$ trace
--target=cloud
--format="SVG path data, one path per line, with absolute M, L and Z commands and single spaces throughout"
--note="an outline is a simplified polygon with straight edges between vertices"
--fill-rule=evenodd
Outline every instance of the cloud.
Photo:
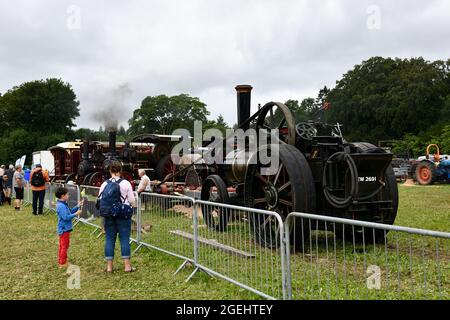
M 125 125 L 144 97 L 150 95 L 187 93 L 205 100 L 213 118 L 222 113 L 229 124 L 236 123 L 236 115 L 234 86 L 245 82 L 254 86 L 253 107 L 274 100 L 300 99 L 316 95 L 318 90 L 325 85 L 333 87 L 336 80 L 356 64 L 374 55 L 408 57 L 423 56 L 428 59 L 449 59 L 450 53 L 450 19 L 450 2 L 443 0 L 417 1 L 347 0 L 298 1 L 245 0 L 194 0 L 186 1 L 164 0 L 136 1 L 18 1 L 0 4 L 0 93 L 25 81 L 50 77 L 58 77 L 71 83 L 80 101 L 81 115 L 75 122 L 81 127 L 97 128 L 103 123 L 95 115 L 96 108 L 107 104 L 111 97 L 111 92 L 126 82 L 132 90 L 126 100 L 122 99 L 117 107 L 119 111 L 119 124 Z M 379 9 L 379 29 L 368 28 L 368 20 L 374 12 L 367 12 L 372 5 Z M 71 28 L 74 19 L 79 22 L 79 28 Z

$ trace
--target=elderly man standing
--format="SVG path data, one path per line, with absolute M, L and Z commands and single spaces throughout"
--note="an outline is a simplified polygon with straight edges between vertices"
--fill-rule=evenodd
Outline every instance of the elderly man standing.
M 45 184 L 49 181 L 49 177 L 47 172 L 43 170 L 41 165 L 37 164 L 35 168 L 31 171 L 30 180 L 33 197 L 32 201 L 33 215 L 38 215 L 36 214 L 43 215 L 43 210 L 45 194 L 46 187 Z
M 146 174 L 145 170 L 143 169 L 139 169 L 138 172 L 140 179 L 141 177 L 140 183 L 139 183 L 137 192 L 139 193 L 146 192 L 150 192 L 151 190 L 151 183 L 150 179 Z

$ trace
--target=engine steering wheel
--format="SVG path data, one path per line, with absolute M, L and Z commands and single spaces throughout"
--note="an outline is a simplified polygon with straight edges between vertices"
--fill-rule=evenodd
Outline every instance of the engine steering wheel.
M 317 130 L 312 124 L 304 122 L 302 122 L 296 125 L 296 132 L 300 138 L 307 140 L 312 140 L 313 137 L 316 136 L 317 132 Z

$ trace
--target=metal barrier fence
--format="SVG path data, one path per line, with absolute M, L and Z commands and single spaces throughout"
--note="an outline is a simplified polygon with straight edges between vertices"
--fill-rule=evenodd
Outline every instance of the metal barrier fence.
M 81 199 L 79 186 L 74 184 L 65 184 L 64 186 L 68 191 L 69 198 L 68 202 L 68 206 L 71 208 L 77 206 Z
M 235 284 L 268 299 L 285 299 L 285 266 L 284 225 L 279 213 L 210 202 L 198 200 L 195 204 L 195 210 L 198 220 L 195 240 L 197 268 Z
M 46 187 L 44 201 L 44 208 L 47 212 L 51 212 L 56 213 L 56 206 L 57 200 L 55 194 L 56 190 L 60 187 L 64 187 L 64 185 L 60 183 L 46 183 Z
M 184 260 L 184 262 L 176 272 L 180 271 L 188 261 L 194 263 L 194 247 L 195 245 L 192 233 L 195 231 L 193 213 L 194 203 L 193 199 L 186 197 L 173 196 L 145 193 L 141 193 L 139 197 L 137 220 L 133 224 L 133 229 L 137 231 L 137 237 L 139 245 L 135 252 L 139 250 L 142 246 L 155 249 Z
M 24 207 L 28 206 L 32 204 L 32 194 L 30 182 L 29 184 L 28 181 L 24 187 L 24 197 L 23 202 L 22 202 Z
M 82 208 L 82 213 L 80 217 L 76 223 L 82 223 L 94 227 L 93 233 L 100 231 L 103 231 L 103 219 L 100 214 L 96 207 L 96 202 L 99 192 L 100 188 L 96 187 L 81 185 L 79 189 L 80 194 L 79 199 L 84 201 Z M 101 233 L 97 236 L 99 236 L 103 233 Z
M 285 222 L 287 250 L 288 299 L 374 299 L 378 300 L 389 299 L 449 299 L 450 287 L 450 250 L 450 233 L 445 233 L 329 217 L 298 213 L 291 213 Z
M 142 193 L 137 198 L 137 213 L 132 219 L 132 240 L 139 244 L 135 252 L 145 246 L 185 260 L 175 274 L 190 262 L 195 268 L 186 281 L 192 278 L 199 270 L 230 282 L 268 299 L 450 299 L 450 279 L 450 233 L 400 227 L 339 218 L 299 213 L 291 213 L 284 222 L 278 213 L 197 200 L 187 197 Z M 77 222 L 93 226 L 95 233 L 103 229 L 102 219 L 95 205 L 99 188 L 88 186 L 68 186 L 72 207 L 81 199 L 85 199 L 82 216 Z M 45 202 L 47 210 L 54 210 L 54 192 L 58 184 L 47 185 Z

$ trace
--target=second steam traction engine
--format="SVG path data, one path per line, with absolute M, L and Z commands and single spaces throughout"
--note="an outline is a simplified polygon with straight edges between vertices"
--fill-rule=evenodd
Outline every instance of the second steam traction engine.
M 121 142 L 116 142 L 116 132 L 112 130 L 109 134 L 109 139 L 108 143 L 95 141 L 84 140 L 80 147 L 81 151 L 81 158 L 78 165 L 74 171 L 64 177 L 66 183 L 71 181 L 79 185 L 100 186 L 104 180 L 109 178 L 109 165 L 114 161 L 120 162 L 122 166 L 122 178 L 128 180 L 134 187 L 138 179 L 138 170 L 143 169 L 147 171 L 156 178 L 161 179 L 174 171 L 174 166 L 169 155 L 172 144 L 178 142 L 181 137 L 152 134 L 138 135 L 129 141 Z

